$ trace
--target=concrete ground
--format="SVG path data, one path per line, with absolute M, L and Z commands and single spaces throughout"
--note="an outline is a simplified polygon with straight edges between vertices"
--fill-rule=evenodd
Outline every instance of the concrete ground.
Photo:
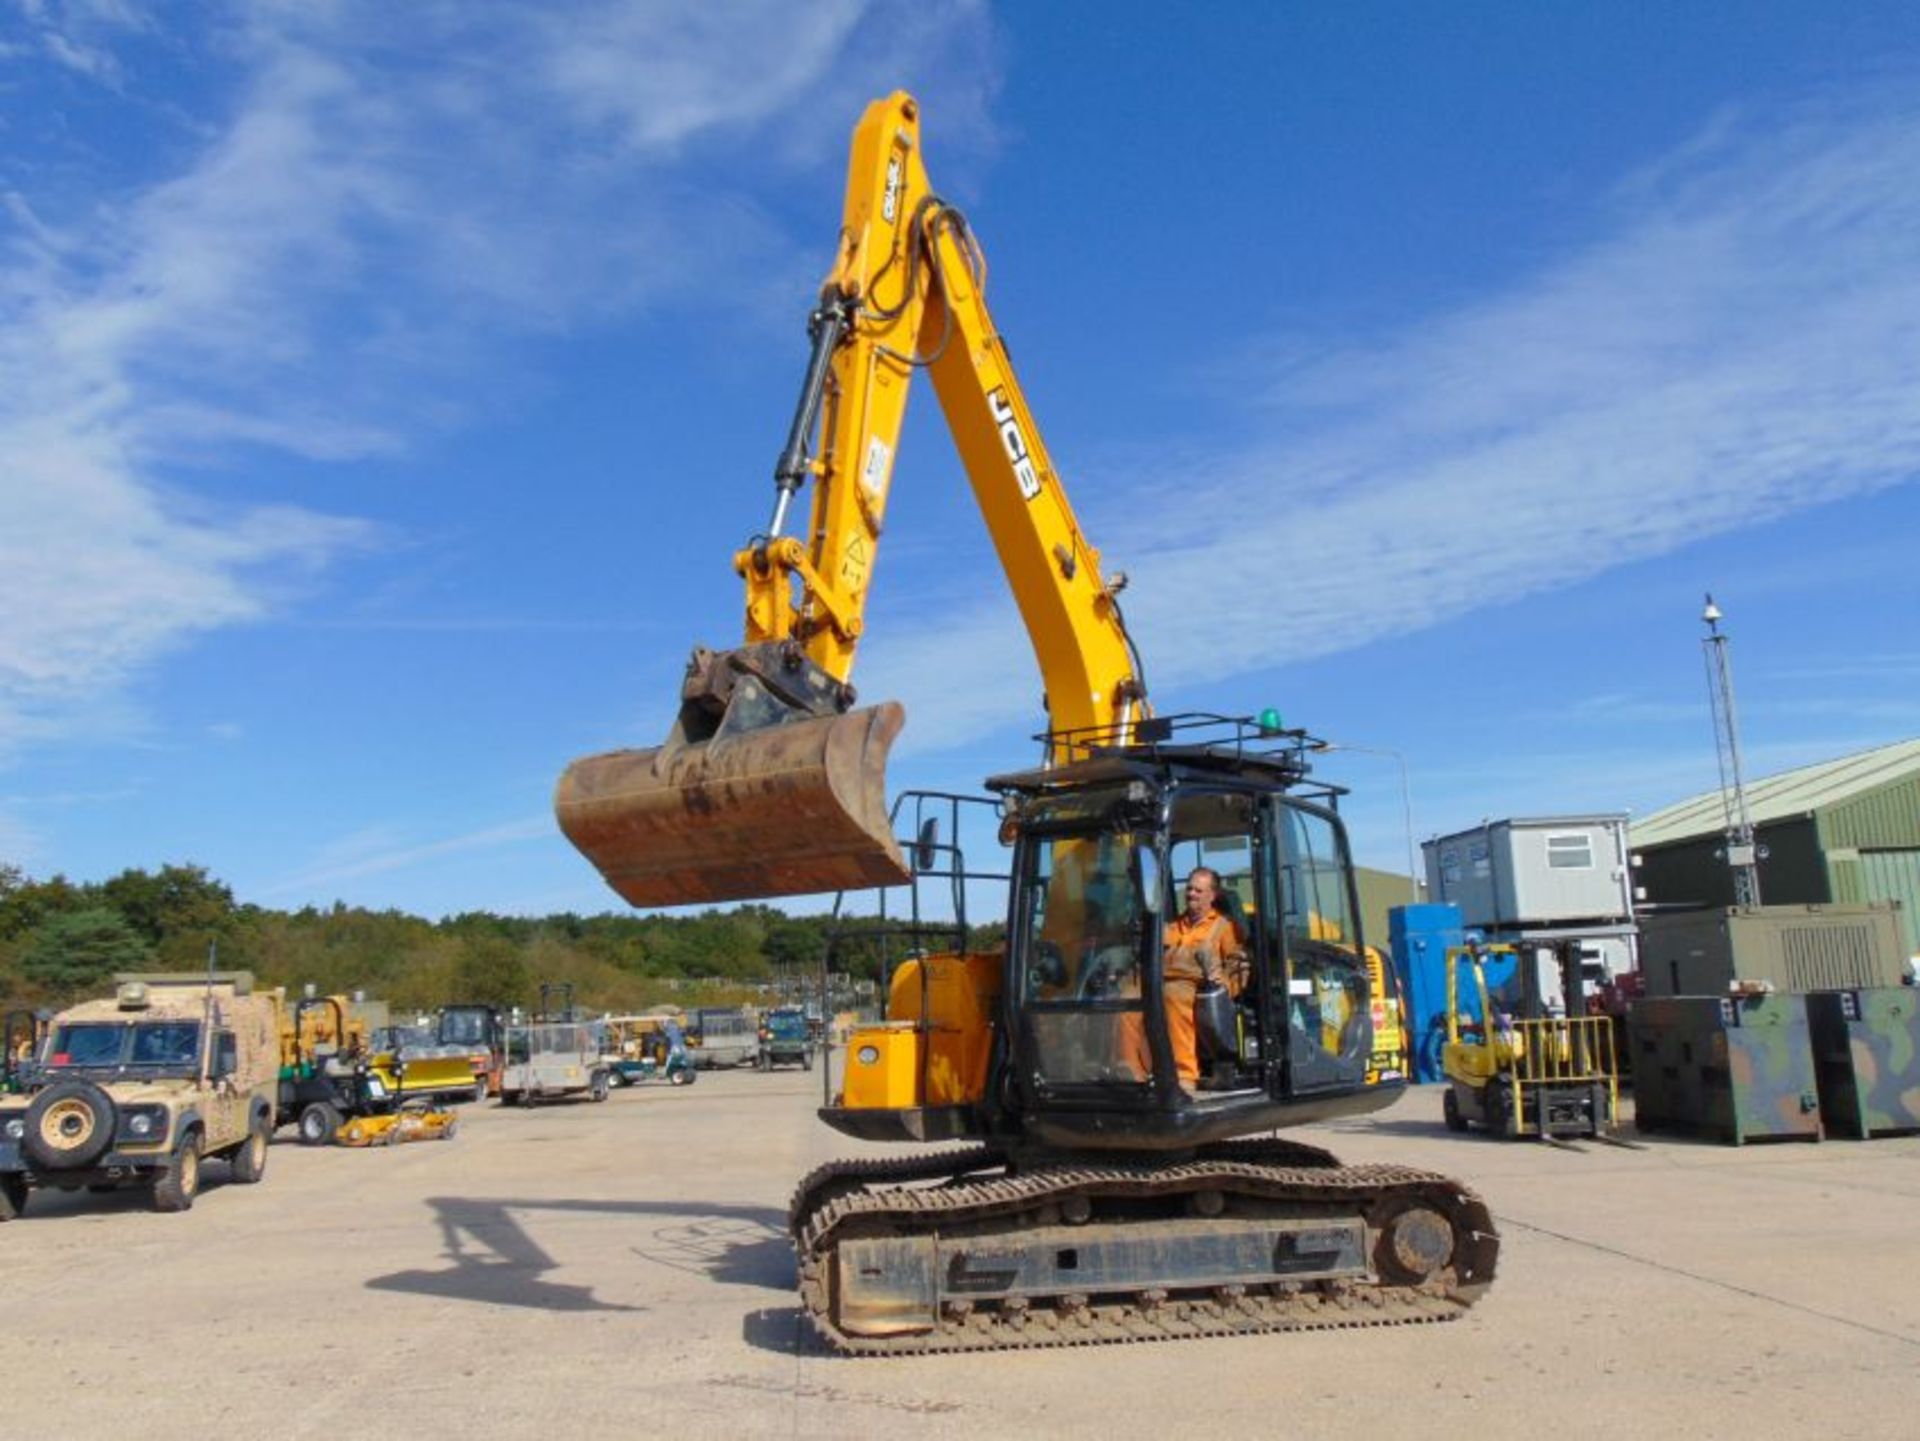
M 25 1218 L 0 1228 L 0 1367 L 11 1434 L 282 1437 L 399 1436 L 972 1436 L 1657 1437 L 1920 1436 L 1920 1139 L 1730 1148 L 1658 1138 L 1647 1149 L 1568 1152 L 1444 1133 L 1436 1088 L 1423 1088 L 1380 1117 L 1301 1131 L 1349 1160 L 1396 1160 L 1456 1174 L 1489 1200 L 1505 1239 L 1495 1289 L 1467 1318 L 1447 1325 L 881 1362 L 826 1355 L 802 1333 L 782 1217 L 793 1182 L 814 1163 L 858 1150 L 814 1121 L 819 1074 L 739 1072 L 616 1093 L 611 1102 L 521 1110 L 467 1107 L 457 1139 L 371 1152 L 276 1145 L 262 1186 L 227 1186 L 219 1165 L 190 1214 L 152 1215 L 139 1195 L 35 1195 Z

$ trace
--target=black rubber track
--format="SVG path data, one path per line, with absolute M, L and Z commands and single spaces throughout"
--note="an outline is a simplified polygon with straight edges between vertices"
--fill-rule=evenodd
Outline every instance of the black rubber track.
M 1493 1279 L 1499 1241 L 1486 1205 L 1460 1183 L 1438 1174 L 1389 1165 L 1342 1166 L 1326 1151 L 1279 1139 L 1216 1144 L 1185 1163 L 1080 1160 L 1008 1172 L 1004 1157 L 984 1148 L 822 1166 L 801 1183 L 789 1215 L 799 1260 L 801 1301 L 811 1323 L 831 1347 L 851 1355 L 883 1355 L 1080 1345 L 1453 1320 L 1479 1299 Z M 1379 1274 L 1347 1281 L 1224 1288 L 1217 1292 L 1179 1292 L 1177 1278 L 1169 1278 L 1166 1297 L 1154 1291 L 1050 1303 L 949 1308 L 933 1330 L 881 1337 L 843 1332 L 833 1317 L 830 1279 L 835 1246 L 847 1235 L 909 1234 L 1048 1223 L 1068 1195 L 1133 1204 L 1153 1198 L 1177 1207 L 1186 1193 L 1217 1190 L 1230 1200 L 1367 1220 L 1370 1251 L 1382 1219 L 1411 1204 L 1430 1208 L 1448 1219 L 1456 1238 L 1451 1263 L 1418 1284 L 1398 1284 Z

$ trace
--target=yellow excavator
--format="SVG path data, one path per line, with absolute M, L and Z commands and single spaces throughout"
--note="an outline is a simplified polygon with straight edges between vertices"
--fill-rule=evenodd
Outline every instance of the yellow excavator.
M 843 1092 L 819 1112 L 828 1125 L 862 1140 L 973 1143 L 907 1158 L 830 1163 L 801 1181 L 789 1212 L 805 1313 L 832 1346 L 859 1354 L 968 1350 L 1451 1319 L 1491 1282 L 1499 1243 L 1487 1206 L 1456 1179 L 1393 1165 L 1344 1166 L 1325 1150 L 1272 1136 L 1278 1128 L 1379 1110 L 1405 1088 L 1374 1067 L 1368 963 L 1337 791 L 1308 780 L 1307 737 L 1267 718 L 1155 715 L 1118 599 L 1122 585 L 1081 531 L 984 300 L 984 257 L 964 216 L 928 184 L 916 101 L 901 92 L 870 105 L 854 134 L 840 248 L 809 322 L 811 356 L 776 478 L 772 519 L 733 558 L 747 590 L 744 643 L 691 655 L 677 719 L 663 745 L 578 759 L 558 782 L 559 825 L 620 895 L 637 906 L 702 903 L 903 884 L 928 838 L 900 847 L 887 808 L 883 764 L 905 714 L 895 701 L 857 709 L 851 679 L 911 381 L 928 371 L 1034 650 L 1047 696 L 1041 765 L 989 779 L 1010 861 L 1006 943 L 996 951 L 914 955 L 892 974 L 888 1019 L 850 1035 Z M 1238 986 L 1170 984 L 1161 957 L 1181 877 L 1206 867 L 1247 954 Z M 806 530 L 787 534 L 794 498 L 812 482 Z

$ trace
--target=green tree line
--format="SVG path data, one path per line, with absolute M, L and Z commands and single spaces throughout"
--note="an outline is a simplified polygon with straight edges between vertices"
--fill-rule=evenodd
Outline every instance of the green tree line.
M 199 866 L 169 863 L 152 872 L 132 868 L 98 884 L 31 878 L 16 867 L 0 865 L 0 1001 L 6 1008 L 60 1005 L 103 992 L 115 971 L 204 969 L 211 946 L 221 970 L 251 970 L 261 985 L 315 986 L 324 994 L 362 990 L 406 1011 L 460 1001 L 531 1007 L 542 983 L 570 984 L 581 1006 L 625 1012 L 668 1001 L 688 1006 L 745 1000 L 755 986 L 776 976 L 814 973 L 832 948 L 834 968 L 877 979 L 897 943 L 836 928 L 830 916 L 793 916 L 761 904 L 689 915 L 554 915 L 527 919 L 474 912 L 434 921 L 394 910 L 376 911 L 345 905 L 284 911 L 236 903 L 230 888 Z

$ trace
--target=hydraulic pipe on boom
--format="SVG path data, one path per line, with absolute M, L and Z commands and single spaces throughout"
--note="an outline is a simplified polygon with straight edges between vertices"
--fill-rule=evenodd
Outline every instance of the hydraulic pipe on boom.
M 772 519 L 733 558 L 746 587 L 743 643 L 722 653 L 696 647 L 687 667 L 678 717 L 664 744 L 576 760 L 559 781 L 555 805 L 561 828 L 625 900 L 643 906 L 748 899 L 899 883 L 908 873 L 888 823 L 884 767 L 905 712 L 896 701 L 858 709 L 851 678 L 913 374 L 928 370 L 1037 657 L 1052 731 L 1120 743 L 1146 709 L 1145 691 L 1116 597 L 1124 579 L 1108 583 L 1074 516 L 984 300 L 985 263 L 961 213 L 932 192 L 921 157 L 918 105 L 901 92 L 870 106 L 855 133 L 837 258 L 808 321 L 812 349 L 795 415 L 776 467 Z M 785 534 L 794 496 L 813 481 L 806 536 Z

